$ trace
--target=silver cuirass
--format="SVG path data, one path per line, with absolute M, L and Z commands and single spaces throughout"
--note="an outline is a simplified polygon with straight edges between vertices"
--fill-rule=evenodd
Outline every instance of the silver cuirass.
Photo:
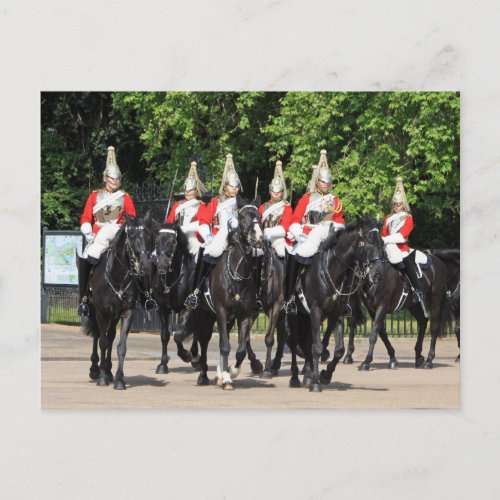
M 217 213 L 218 227 L 227 227 L 228 220 L 234 218 L 238 219 L 238 210 L 235 198 L 220 197 L 218 207 L 223 203 L 230 199 L 234 199 L 234 204 L 231 204 L 226 208 L 222 210 Z
M 97 195 L 96 200 L 96 205 L 104 202 L 108 198 L 110 198 L 110 203 L 103 206 L 94 214 L 98 223 L 103 224 L 107 224 L 116 223 L 120 214 L 123 209 L 124 201 L 123 195 L 117 197 L 113 197 L 114 192 L 113 194 L 105 190 L 100 190 Z
M 177 219 L 179 224 L 183 226 L 190 223 L 196 215 L 200 204 L 200 200 L 197 200 L 197 203 L 192 204 L 186 208 L 179 210 Z M 180 206 L 184 205 L 184 201 Z
M 325 195 L 321 195 L 317 193 L 311 193 L 309 203 L 306 209 L 307 222 L 309 222 L 313 224 L 317 224 L 323 221 L 331 220 L 331 215 L 334 210 L 334 203 L 335 199 L 333 195 L 329 193 Z M 312 211 L 314 216 L 309 215 Z
M 271 210 L 269 214 L 265 219 L 263 223 L 263 227 L 266 228 L 275 227 L 279 222 L 282 216 L 286 204 L 282 204 L 280 207 L 275 210 Z M 264 206 L 264 215 L 266 211 L 273 205 L 266 203 Z

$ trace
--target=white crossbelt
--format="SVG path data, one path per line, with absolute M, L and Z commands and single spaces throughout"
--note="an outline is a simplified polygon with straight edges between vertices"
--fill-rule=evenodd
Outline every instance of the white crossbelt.
M 187 209 L 196 204 L 200 203 L 199 200 L 195 199 L 192 199 L 181 204 L 176 208 L 175 212 L 175 216 L 177 219 L 178 214 L 183 211 Z
M 265 210 L 262 215 L 262 219 L 265 220 L 271 215 L 283 207 L 285 203 L 283 200 L 272 205 Z
M 99 210 L 105 206 L 110 204 L 110 202 L 114 201 L 124 195 L 123 191 L 119 190 L 109 196 L 105 199 L 96 204 L 93 208 L 93 214 L 97 213 Z

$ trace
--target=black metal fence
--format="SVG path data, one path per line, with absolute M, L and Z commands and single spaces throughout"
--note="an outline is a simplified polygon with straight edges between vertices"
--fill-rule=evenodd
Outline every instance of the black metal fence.
M 75 289 L 50 287 L 42 291 L 42 323 L 57 323 L 73 325 L 80 325 L 80 319 L 76 313 L 78 302 L 78 293 Z M 389 336 L 396 337 L 414 337 L 417 333 L 417 324 L 414 318 L 406 311 L 399 311 L 386 317 L 386 328 Z M 160 332 L 160 322 L 158 314 L 154 312 L 150 314 L 150 319 L 142 306 L 136 306 L 131 332 Z M 266 333 L 268 326 L 268 318 L 262 313 L 254 323 L 252 329 L 253 333 Z M 362 337 L 369 336 L 371 329 L 371 320 L 368 314 L 365 314 L 366 322 L 356 329 L 356 335 Z M 447 325 L 448 335 L 453 332 L 454 325 Z M 176 318 L 173 314 L 172 323 L 176 324 Z M 348 334 L 347 324 L 345 324 L 345 334 Z M 326 323 L 323 323 L 322 330 L 326 327 Z M 428 328 L 426 334 L 430 333 Z

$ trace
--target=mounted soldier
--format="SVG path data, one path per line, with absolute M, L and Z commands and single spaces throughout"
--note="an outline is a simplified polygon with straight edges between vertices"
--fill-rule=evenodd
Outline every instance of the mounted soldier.
M 286 254 L 286 247 L 291 248 L 291 242 L 285 237 L 292 220 L 293 211 L 290 204 L 287 200 L 287 190 L 282 168 L 282 162 L 278 160 L 275 166 L 274 176 L 269 186 L 270 199 L 259 207 L 259 212 L 262 216 L 261 220 L 264 228 L 264 237 L 270 244 L 280 258 L 284 258 Z M 261 310 L 262 304 L 260 299 L 261 285 L 262 257 L 257 257 L 256 274 L 257 308 Z
M 219 196 L 214 198 L 200 211 L 198 232 L 204 240 L 204 244 L 200 250 L 194 278 L 194 291 L 186 298 L 185 306 L 195 309 L 199 303 L 198 295 L 202 284 L 212 267 L 227 247 L 228 233 L 238 227 L 238 210 L 236 196 L 242 189 L 239 177 L 235 169 L 232 154 L 227 154 L 225 166 L 219 191 Z
M 189 173 L 184 183 L 184 200 L 176 201 L 165 220 L 166 224 L 173 224 L 176 220 L 182 231 L 186 234 L 190 253 L 196 258 L 203 241 L 199 235 L 198 230 L 200 222 L 200 217 L 206 205 L 198 198 L 208 191 L 199 177 L 197 171 L 197 162 L 191 162 Z
M 391 203 L 392 207 L 391 212 L 385 218 L 382 231 L 382 238 L 387 256 L 390 263 L 405 273 L 413 289 L 413 299 L 414 303 L 423 301 L 423 294 L 419 282 L 416 262 L 417 252 L 409 247 L 408 242 L 408 238 L 414 227 L 413 220 L 406 197 L 402 177 L 396 178 L 396 188 Z
M 313 167 L 313 172 L 308 187 L 308 192 L 302 196 L 297 205 L 293 214 L 288 234 L 289 239 L 295 242 L 295 246 L 289 252 L 291 256 L 287 263 L 285 298 L 285 309 L 287 314 L 295 315 L 297 311 L 294 294 L 295 286 L 302 266 L 307 264 L 312 256 L 317 252 L 322 242 L 328 237 L 330 230 L 336 231 L 345 227 L 345 223 L 342 212 L 341 199 L 331 193 L 332 183 L 332 177 L 327 160 L 327 150 L 321 150 L 319 164 Z
M 122 176 L 116 161 L 115 149 L 111 145 L 107 151 L 106 167 L 103 173 L 104 188 L 92 192 L 88 198 L 80 220 L 81 230 L 87 241 L 87 245 L 80 260 L 78 269 L 80 302 L 77 312 L 82 317 L 88 315 L 87 292 L 90 273 L 92 266 L 98 262 L 102 254 L 108 247 L 123 223 L 126 213 L 136 218 L 136 211 L 132 199 L 129 194 L 120 189 Z

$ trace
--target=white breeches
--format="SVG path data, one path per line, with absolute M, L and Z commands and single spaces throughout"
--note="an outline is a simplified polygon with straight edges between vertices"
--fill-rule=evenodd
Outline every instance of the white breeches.
M 290 248 L 289 245 L 288 246 L 284 237 L 280 237 L 276 238 L 270 239 L 272 248 L 275 250 L 277 255 L 281 258 L 285 256 L 286 248 Z
M 219 257 L 224 251 L 227 247 L 227 238 L 228 232 L 226 224 L 225 226 L 221 227 L 213 239 L 205 248 L 204 254 L 215 258 Z
M 109 246 L 111 242 L 121 226 L 117 224 L 110 224 L 101 228 L 95 237 L 93 243 L 87 246 L 84 251 L 83 256 L 85 257 L 90 256 L 96 259 L 98 259 L 101 255 Z
M 402 252 L 399 248 L 396 243 L 385 243 L 385 249 L 388 259 L 391 264 L 396 264 L 401 263 L 403 259 L 409 255 L 409 252 Z
M 329 232 L 330 227 L 330 223 L 325 224 L 321 224 L 313 228 L 307 236 L 306 240 L 297 244 L 294 249 L 293 253 L 302 257 L 311 257 L 316 254 L 318 250 L 321 243 L 327 239 Z

